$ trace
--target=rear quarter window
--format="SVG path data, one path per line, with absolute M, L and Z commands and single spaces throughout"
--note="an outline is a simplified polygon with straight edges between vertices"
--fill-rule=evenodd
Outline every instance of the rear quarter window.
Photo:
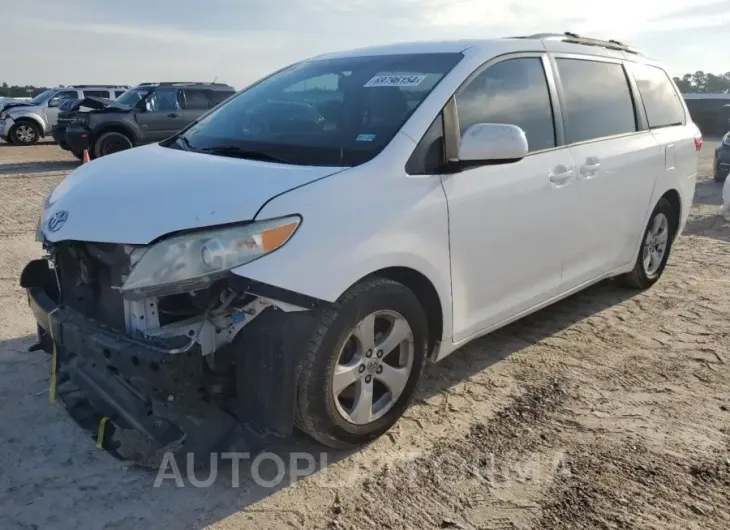
M 204 90 L 194 89 L 186 89 L 183 90 L 185 102 L 185 108 L 195 110 L 206 110 L 210 107 L 209 100 Z
M 683 125 L 685 121 L 685 112 L 678 93 L 668 76 L 662 69 L 648 65 L 636 64 L 632 66 L 634 75 L 642 100 L 650 129 L 678 125 Z
M 210 102 L 211 108 L 221 103 L 230 97 L 234 95 L 235 91 L 221 91 L 215 90 L 210 92 Z

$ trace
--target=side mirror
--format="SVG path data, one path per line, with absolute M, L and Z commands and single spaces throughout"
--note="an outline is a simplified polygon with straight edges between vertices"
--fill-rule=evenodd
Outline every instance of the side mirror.
M 479 123 L 468 128 L 463 135 L 459 148 L 459 162 L 472 162 L 476 163 L 483 162 L 510 162 L 520 160 L 528 154 L 529 150 L 525 132 L 518 126 L 507 124 Z
M 60 105 L 60 100 L 58 99 L 51 99 L 50 101 L 49 99 L 47 106 L 50 108 L 59 107 Z

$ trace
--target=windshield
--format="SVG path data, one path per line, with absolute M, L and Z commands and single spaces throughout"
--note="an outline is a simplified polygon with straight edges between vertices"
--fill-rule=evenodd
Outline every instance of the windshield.
M 184 139 L 170 146 L 209 152 L 226 156 L 257 156 L 261 159 L 282 160 L 291 164 L 349 166 L 361 164 L 377 155 L 390 141 L 418 106 L 463 56 L 458 53 L 350 57 L 307 61 L 292 66 L 260 81 L 199 121 L 182 134 Z
M 43 103 L 51 97 L 56 91 L 53 89 L 48 89 L 30 100 L 30 105 L 39 105 Z
M 152 91 L 153 87 L 147 88 L 133 88 L 126 91 L 116 99 L 116 103 L 126 106 L 130 107 L 134 107 Z

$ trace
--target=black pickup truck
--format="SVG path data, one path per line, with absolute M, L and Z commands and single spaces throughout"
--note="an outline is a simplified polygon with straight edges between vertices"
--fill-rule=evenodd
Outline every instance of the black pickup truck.
M 174 134 L 235 93 L 233 88 L 225 84 L 215 83 L 167 82 L 162 83 L 144 83 L 127 91 L 115 101 L 93 97 L 77 100 L 59 115 L 59 128 L 65 126 L 62 140 L 56 138 L 61 147 L 74 153 L 80 159 L 85 149 L 92 159 L 149 143 L 161 141 Z

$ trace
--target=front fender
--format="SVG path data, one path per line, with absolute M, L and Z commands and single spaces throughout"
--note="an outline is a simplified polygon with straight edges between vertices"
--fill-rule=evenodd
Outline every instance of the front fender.
M 23 120 L 30 120 L 34 121 L 43 135 L 46 133 L 45 121 L 41 114 L 36 111 L 21 110 L 17 109 L 13 109 L 8 116 L 16 122 Z
M 128 120 L 105 120 L 97 125 L 93 130 L 92 135 L 94 139 L 109 131 L 124 131 L 132 140 L 135 145 L 138 145 L 142 136 L 140 131 L 136 123 L 130 123 Z
M 415 270 L 430 280 L 439 297 L 443 313 L 443 337 L 451 337 L 451 296 L 448 215 L 445 197 L 438 177 L 414 178 L 402 173 L 394 175 L 379 171 L 378 165 L 369 163 L 285 193 L 266 204 L 257 215 L 256 220 L 298 213 L 304 218 L 298 230 L 284 246 L 270 255 L 233 270 L 235 274 L 330 302 L 334 301 L 351 286 L 363 278 L 381 269 L 392 267 L 403 267 Z

